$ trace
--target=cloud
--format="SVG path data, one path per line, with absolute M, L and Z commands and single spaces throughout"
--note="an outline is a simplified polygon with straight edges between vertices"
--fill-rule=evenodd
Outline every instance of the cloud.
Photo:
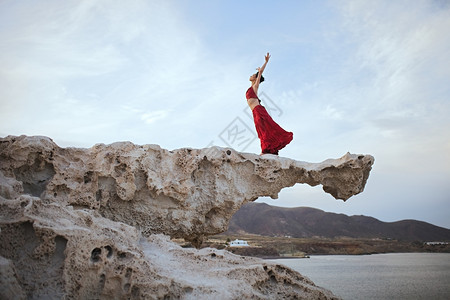
M 211 144 L 225 146 L 218 136 L 238 116 L 252 124 L 243 111 L 246 106 L 244 94 L 248 84 L 248 77 L 263 60 L 264 51 L 271 51 L 272 58 L 265 72 L 267 80 L 259 89 L 276 102 L 284 114 L 275 118 L 283 128 L 294 132 L 294 140 L 281 154 L 295 159 L 317 162 L 349 152 L 374 154 L 376 161 L 369 185 L 383 187 L 378 174 L 390 174 L 399 178 L 407 174 L 421 175 L 425 171 L 449 176 L 450 162 L 450 112 L 448 79 L 450 75 L 450 36 L 446 32 L 450 25 L 450 6 L 438 1 L 370 1 L 290 2 L 285 5 L 272 4 L 258 10 L 263 21 L 256 31 L 244 12 L 254 8 L 243 1 L 238 8 L 232 3 L 210 4 L 206 7 L 195 2 L 180 4 L 168 1 L 69 0 L 65 1 L 48 0 L 39 1 L 0 1 L 0 134 L 48 135 L 63 146 L 91 146 L 96 143 L 128 140 L 138 144 L 155 143 L 169 149 L 184 147 L 205 147 Z M 290 201 L 298 195 L 311 195 L 295 188 L 279 201 Z M 408 182 L 397 180 L 399 191 L 409 191 Z M 259 145 L 256 141 L 246 151 L 260 153 Z M 430 189 L 438 184 L 430 179 L 424 185 Z M 314 191 L 310 198 L 317 199 Z M 368 192 L 366 197 L 376 197 Z
M 418 158 L 415 153 L 423 154 L 423 145 L 433 139 L 432 144 L 441 144 L 450 138 L 449 132 L 438 128 L 450 128 L 450 121 L 447 117 L 450 113 L 448 102 L 450 89 L 444 78 L 450 78 L 450 61 L 447 56 L 450 51 L 450 40 L 446 28 L 450 28 L 450 10 L 437 10 L 432 1 L 419 1 L 405 11 L 406 2 L 398 2 L 387 5 L 379 1 L 364 5 L 354 2 L 347 7 L 346 27 L 356 40 L 358 45 L 353 62 L 359 70 L 366 70 L 370 75 L 365 78 L 365 83 L 360 90 L 368 100 L 369 109 L 363 109 L 359 115 L 360 119 L 366 119 L 365 126 L 378 128 L 382 136 L 394 146 L 401 146 L 409 154 L 401 159 L 406 160 L 411 157 L 410 163 Z M 439 154 L 440 149 L 427 149 L 428 153 Z M 411 145 L 411 139 L 415 139 L 415 145 Z
M 371 138 L 375 144 L 381 141 L 413 151 L 409 146 L 410 139 L 414 136 L 418 142 L 428 140 L 431 136 L 442 143 L 449 138 L 449 131 L 441 129 L 450 127 L 448 98 L 450 89 L 445 80 L 450 77 L 450 61 L 447 56 L 450 51 L 450 37 L 446 31 L 450 26 L 450 9 L 437 9 L 431 1 L 417 1 L 412 5 L 408 2 L 364 1 L 340 1 L 334 8 L 341 14 L 340 23 L 333 22 L 324 27 L 324 35 L 331 37 L 334 47 L 327 48 L 328 54 L 322 62 L 317 62 L 317 69 L 321 69 L 322 64 L 327 66 L 328 70 L 319 81 L 302 82 L 298 91 L 291 92 L 287 91 L 285 95 L 294 94 L 297 100 L 286 110 L 301 110 L 300 114 L 305 118 L 303 123 L 309 124 L 308 128 L 314 127 L 325 135 L 324 140 L 335 137 L 335 131 L 339 132 L 341 137 L 347 133 L 363 141 Z M 314 52 L 323 53 L 320 48 Z M 335 74 L 331 79 L 328 74 Z
M 450 25 L 450 7 L 437 6 L 435 1 L 416 1 L 412 4 L 404 1 L 341 1 L 331 3 L 339 17 L 323 23 L 322 31 L 316 34 L 325 36 L 328 42 L 321 45 L 310 43 L 312 55 L 318 75 L 299 79 L 300 76 L 291 75 L 297 82 L 292 83 L 293 89 L 274 93 L 280 95 L 285 113 L 281 122 L 294 132 L 294 140 L 289 147 L 282 151 L 282 155 L 309 161 L 320 161 L 327 157 L 336 157 L 346 152 L 369 153 L 375 156 L 375 164 L 365 191 L 345 206 L 324 196 L 319 188 L 296 186 L 291 190 L 283 191 L 278 202 L 267 202 L 277 205 L 310 205 L 328 210 L 357 214 L 357 211 L 383 219 L 410 218 L 425 219 L 448 227 L 443 214 L 434 214 L 439 221 L 433 221 L 433 215 L 446 199 L 448 207 L 448 189 L 443 188 L 442 178 L 449 178 L 450 156 L 449 152 L 450 129 L 450 87 L 447 82 L 450 77 L 450 37 L 447 32 Z M 410 207 L 403 213 L 399 211 L 385 212 L 391 208 Z M 302 70 L 306 69 L 293 60 L 291 69 Z M 429 205 L 424 207 L 424 198 Z
M 0 32 L 2 41 L 0 62 L 4 67 L 0 72 L 0 82 L 4 83 L 0 91 L 2 131 L 9 134 L 41 134 L 68 139 L 67 134 L 72 133 L 73 142 L 85 143 L 86 137 L 92 135 L 92 142 L 99 142 L 99 136 L 105 137 L 105 126 L 120 135 L 116 138 L 126 139 L 129 131 L 140 132 L 149 131 L 145 126 L 170 115 L 174 108 L 180 108 L 192 99 L 194 92 L 190 90 L 195 81 L 204 76 L 203 49 L 194 33 L 182 23 L 179 11 L 172 4 L 165 1 L 151 2 L 135 1 L 125 4 L 121 1 L 46 1 L 38 3 L 3 2 L 0 17 L 3 21 Z M 124 104 L 143 111 L 137 116 L 123 110 Z M 81 126 L 80 117 L 89 120 Z M 29 126 L 29 119 L 35 123 L 32 130 Z M 91 132 L 82 136 L 82 129 Z M 65 126 L 72 129 L 61 131 Z M 158 134 L 157 128 L 150 130 Z
M 141 115 L 141 118 L 145 123 L 150 124 L 162 119 L 163 119 L 167 116 L 168 112 L 167 111 L 163 111 L 159 110 L 161 111 L 154 111 L 149 113 L 145 113 Z

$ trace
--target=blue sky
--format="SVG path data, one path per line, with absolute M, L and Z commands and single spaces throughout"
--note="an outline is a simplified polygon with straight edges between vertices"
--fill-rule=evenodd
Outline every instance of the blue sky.
M 264 199 L 257 200 L 280 206 L 307 206 L 350 215 L 369 215 L 384 221 L 416 219 L 450 228 L 450 62 L 450 4 L 446 1 L 431 0 L 401 1 L 147 1 L 140 0 L 126 1 L 100 0 L 96 1 L 0 1 L 0 135 L 48 135 L 60 146 L 90 147 L 97 143 L 131 141 L 137 144 L 158 144 L 167 149 L 231 145 L 238 151 L 260 153 L 259 142 L 249 130 L 245 144 L 232 143 L 227 134 L 234 127 L 255 129 L 246 107 L 245 92 L 249 86 L 248 77 L 263 63 L 265 53 L 270 52 L 272 56 L 265 72 L 266 81 L 259 87 L 265 105 L 275 107 L 273 118 L 284 128 L 295 133 L 293 142 L 281 151 L 279 155 L 303 161 L 317 162 L 351 153 L 372 154 L 376 160 L 365 191 L 345 202 L 337 201 L 317 187 L 300 185 L 281 191 L 278 200 Z

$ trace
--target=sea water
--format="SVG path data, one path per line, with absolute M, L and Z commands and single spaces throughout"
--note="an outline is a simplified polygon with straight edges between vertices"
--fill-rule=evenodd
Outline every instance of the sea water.
M 392 254 L 360 255 L 362 256 L 344 255 L 317 256 L 301 259 L 277 259 L 271 261 L 288 266 L 309 278 L 317 285 L 332 291 L 335 295 L 345 299 L 450 299 L 450 253 L 398 253 Z

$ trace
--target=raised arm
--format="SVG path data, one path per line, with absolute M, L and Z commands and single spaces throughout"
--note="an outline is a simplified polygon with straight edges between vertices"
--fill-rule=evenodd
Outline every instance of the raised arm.
M 256 93 L 259 87 L 260 79 L 265 68 L 268 62 L 270 57 L 269 53 L 267 53 L 265 57 L 265 61 L 263 65 L 262 66 L 257 68 L 258 72 L 258 76 L 253 87 Z

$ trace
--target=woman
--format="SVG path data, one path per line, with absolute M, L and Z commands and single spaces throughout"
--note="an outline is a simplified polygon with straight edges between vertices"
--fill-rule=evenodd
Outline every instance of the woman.
M 269 52 L 265 57 L 265 62 L 261 68 L 257 68 L 258 72 L 252 75 L 249 79 L 252 83 L 251 87 L 247 90 L 246 94 L 247 102 L 252 111 L 256 129 L 259 138 L 261 142 L 262 154 L 273 154 L 278 155 L 278 151 L 283 148 L 293 140 L 293 133 L 286 131 L 277 124 L 273 120 L 267 112 L 265 108 L 261 105 L 257 95 L 259 84 L 265 80 L 262 74 L 270 58 Z

